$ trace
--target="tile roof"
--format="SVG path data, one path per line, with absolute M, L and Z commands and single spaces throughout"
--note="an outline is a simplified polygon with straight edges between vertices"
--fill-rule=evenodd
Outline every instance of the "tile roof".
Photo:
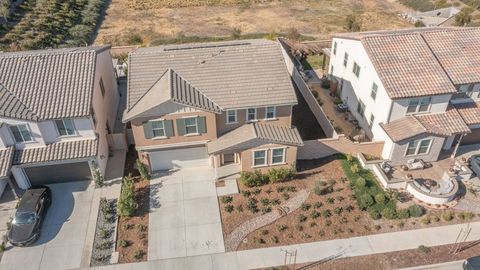
M 455 104 L 453 105 L 457 110 L 467 125 L 476 125 L 480 124 L 480 102 L 469 102 L 471 103 L 467 103 Z
M 142 48 L 138 49 L 129 55 L 128 94 L 127 109 L 131 109 L 137 102 L 159 79 L 168 69 L 172 70 L 186 82 L 223 110 L 231 108 L 237 108 L 251 106 L 259 106 L 289 104 L 296 104 L 297 101 L 294 90 L 279 43 L 265 40 L 246 40 L 244 41 L 222 42 L 198 44 Z
M 455 85 L 480 82 L 480 28 L 452 27 L 425 27 L 422 28 L 338 34 L 333 37 L 352 39 L 361 41 L 375 68 L 389 96 L 393 99 L 432 95 L 456 93 Z
M 57 118 L 86 116 L 90 114 L 93 85 L 97 53 L 101 52 L 109 48 L 108 45 L 103 47 L 93 47 L 47 50 L 0 53 L 0 116 L 36 121 Z
M 14 148 L 15 147 L 11 146 L 3 149 L 0 149 L 0 178 L 8 176 L 10 171 L 14 154 Z
M 14 165 L 30 163 L 45 162 L 63 160 L 85 158 L 96 156 L 98 148 L 98 139 L 89 139 L 87 140 L 77 140 L 53 143 L 44 147 L 28 148 L 15 151 L 13 162 Z
M 421 114 L 415 115 L 409 115 L 386 124 L 381 123 L 380 125 L 391 139 L 395 142 L 397 142 L 423 134 L 429 134 L 446 137 L 456 134 L 461 134 L 470 133 L 471 131 L 465 123 L 459 113 L 455 108 L 449 108 L 446 112 L 442 113 Z
M 234 130 L 223 135 L 215 140 L 208 143 L 207 147 L 209 154 L 215 154 L 221 152 L 233 152 L 240 151 L 271 143 L 278 144 L 301 146 L 303 142 L 297 129 L 284 126 L 280 126 L 260 123 L 254 123 L 250 124 L 246 124 Z

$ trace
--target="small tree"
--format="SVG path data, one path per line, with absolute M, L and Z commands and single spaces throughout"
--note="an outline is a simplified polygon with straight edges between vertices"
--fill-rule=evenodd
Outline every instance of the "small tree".
M 104 186 L 104 180 L 105 180 L 99 168 L 98 167 L 97 163 L 94 161 L 91 162 L 91 163 L 93 171 L 93 175 L 96 189 L 97 188 L 100 188 Z
M 135 202 L 134 193 L 134 183 L 133 179 L 130 175 L 123 177 L 122 183 L 122 187 L 119 199 L 118 206 L 118 214 L 121 216 L 132 216 L 134 213 L 137 207 L 137 203 Z
M 8 17 L 10 13 L 10 7 L 11 1 L 9 0 L 0 0 L 0 16 L 4 18 L 5 22 L 9 21 L 8 20 Z
M 137 159 L 136 162 L 136 167 L 140 174 L 142 178 L 146 180 L 150 180 L 151 178 L 151 176 L 148 170 L 148 169 L 144 163 L 139 159 Z
M 455 24 L 458 26 L 466 26 L 470 23 L 472 19 L 472 15 L 471 14 L 473 11 L 474 10 L 470 7 L 464 7 L 455 17 Z
M 419 20 L 420 21 L 416 21 L 414 25 L 416 27 L 425 27 L 426 26 L 423 22 Z
M 360 17 L 355 13 L 354 13 L 347 15 L 344 26 L 344 29 L 350 32 L 356 32 L 360 31 L 362 26 Z

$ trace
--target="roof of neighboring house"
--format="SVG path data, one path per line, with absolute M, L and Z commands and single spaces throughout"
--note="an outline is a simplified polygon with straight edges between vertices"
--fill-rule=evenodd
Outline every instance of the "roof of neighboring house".
M 0 149 L 0 178 L 7 177 L 9 174 L 14 154 L 14 148 L 15 147 L 11 146 L 3 149 Z
M 442 113 L 421 114 L 417 115 L 411 115 L 398 119 L 387 124 L 380 124 L 380 125 L 391 139 L 395 142 L 397 142 L 423 134 L 429 134 L 446 137 L 456 134 L 461 134 L 470 133 L 471 131 L 465 123 L 457 110 L 453 108 L 449 108 L 446 112 Z
M 211 102 L 210 109 L 222 108 L 222 110 L 245 107 L 290 104 L 296 104 L 297 100 L 294 90 L 279 43 L 266 40 L 244 40 L 238 41 L 141 48 L 130 54 L 129 59 L 129 70 L 127 111 L 131 110 L 142 97 L 153 88 L 167 70 L 171 69 L 179 81 L 170 85 L 170 89 L 157 89 L 167 91 L 172 90 L 176 93 L 187 93 L 179 101 L 190 103 L 189 106 L 197 107 L 200 102 Z M 193 93 L 204 96 L 198 100 L 187 97 Z
M 92 95 L 97 54 L 110 48 L 108 45 L 100 47 L 92 47 L 44 50 L 0 53 L 0 116 L 35 121 L 68 117 L 80 117 L 90 115 L 92 100 Z
M 450 27 L 425 27 L 412 29 L 337 34 L 335 37 L 340 38 L 352 39 L 361 41 L 390 98 L 395 99 L 422 96 L 456 93 L 455 85 L 471 83 L 480 81 L 480 33 L 480 28 Z
M 15 151 L 13 162 L 14 165 L 30 163 L 54 161 L 72 159 L 76 159 L 92 157 L 97 155 L 98 145 L 98 139 L 89 139 L 87 140 L 77 140 L 53 143 L 44 147 L 28 148 Z
M 468 103 L 454 104 L 454 106 L 457 110 L 467 125 L 476 125 L 480 124 L 480 102 L 472 102 Z
M 284 126 L 280 126 L 260 123 L 253 123 L 251 124 L 246 124 L 238 128 L 223 135 L 217 139 L 208 143 L 207 147 L 209 154 L 213 154 L 221 152 L 231 151 L 233 152 L 253 148 L 262 145 L 272 143 L 277 144 L 292 145 L 299 146 L 304 144 L 297 129 Z

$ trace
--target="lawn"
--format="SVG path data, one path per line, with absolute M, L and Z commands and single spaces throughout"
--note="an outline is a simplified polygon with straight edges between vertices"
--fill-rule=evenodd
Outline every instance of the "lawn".
M 301 61 L 304 70 L 311 70 L 322 69 L 323 65 L 323 56 L 317 55 L 310 55 L 302 60 L 302 63 Z
M 392 192 L 385 192 L 378 184 L 374 176 L 368 171 L 357 168 L 359 162 L 352 158 L 339 155 L 323 159 L 298 162 L 298 172 L 294 180 L 248 188 L 239 180 L 240 194 L 219 198 L 224 236 L 228 238 L 232 231 L 248 220 L 267 214 L 273 211 L 280 211 L 280 206 L 303 190 L 307 190 L 309 194 L 307 198 L 298 209 L 277 219 L 271 223 L 248 234 L 241 244 L 236 248 L 240 250 L 267 247 L 358 236 L 387 232 L 445 225 L 480 219 L 475 214 L 464 212 L 429 210 L 416 207 L 407 194 Z

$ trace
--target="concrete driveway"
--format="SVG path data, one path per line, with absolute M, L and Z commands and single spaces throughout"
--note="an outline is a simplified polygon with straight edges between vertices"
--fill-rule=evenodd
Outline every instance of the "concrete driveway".
M 151 184 L 149 225 L 148 260 L 154 260 L 225 252 L 220 215 L 214 178 L 213 169 L 205 166 L 193 167 L 183 168 L 177 171 L 159 174 L 151 178 Z
M 85 243 L 88 221 L 89 221 L 94 188 L 91 182 L 80 181 L 82 182 L 75 182 L 49 185 L 52 190 L 53 199 L 42 227 L 42 233 L 39 239 L 33 246 L 27 247 L 13 247 L 8 245 L 0 263 L 0 269 L 20 269 L 24 270 L 35 269 L 68 269 L 80 267 Z

